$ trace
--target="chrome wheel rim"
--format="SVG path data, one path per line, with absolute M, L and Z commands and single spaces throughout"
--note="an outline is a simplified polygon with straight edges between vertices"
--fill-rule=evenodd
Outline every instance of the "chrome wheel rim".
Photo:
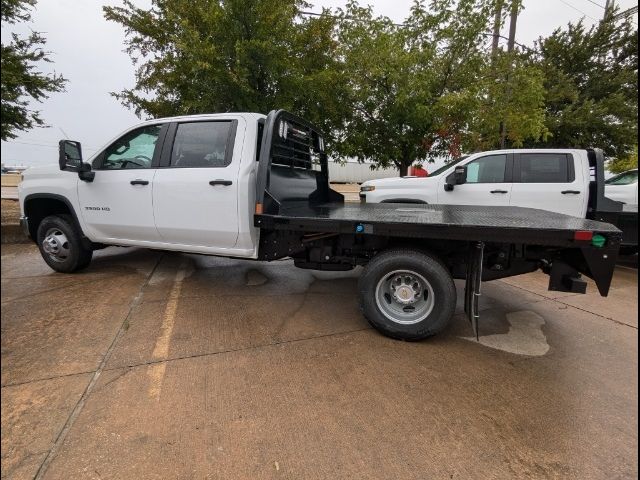
M 395 323 L 403 325 L 409 325 L 418 323 L 425 319 L 432 312 L 435 302 L 433 289 L 430 283 L 419 273 L 409 270 L 395 270 L 383 276 L 376 286 L 375 297 L 377 306 L 384 316 Z
M 64 233 L 59 228 L 52 228 L 47 231 L 42 242 L 42 247 L 45 253 L 52 259 L 59 262 L 65 261 L 71 254 L 69 241 Z

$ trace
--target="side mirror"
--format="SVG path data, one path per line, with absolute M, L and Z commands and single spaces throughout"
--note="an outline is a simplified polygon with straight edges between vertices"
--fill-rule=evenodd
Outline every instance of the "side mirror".
M 82 155 L 80 142 L 68 140 L 61 140 L 59 143 L 59 164 L 60 170 L 76 171 L 80 171 L 82 164 Z
M 91 165 L 82 161 L 82 155 L 80 142 L 68 140 L 61 140 L 59 143 L 59 164 L 60 170 L 67 171 L 73 171 L 78 172 L 78 175 L 81 180 L 91 182 L 95 176 L 95 172 L 91 172 Z
M 460 185 L 466 183 L 467 177 L 467 169 L 466 165 L 455 167 L 454 171 L 446 177 L 444 187 L 445 191 L 452 191 L 455 185 Z

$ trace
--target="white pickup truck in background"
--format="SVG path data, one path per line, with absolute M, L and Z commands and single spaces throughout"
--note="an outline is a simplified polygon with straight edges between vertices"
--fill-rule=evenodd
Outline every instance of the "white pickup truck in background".
M 433 172 L 427 177 L 383 179 L 365 182 L 361 185 L 361 197 L 368 203 L 382 202 L 503 206 L 516 206 L 542 209 L 583 218 L 587 212 L 590 176 L 587 150 L 567 150 L 563 149 L 537 150 L 500 150 L 477 153 L 454 161 Z M 456 167 L 466 167 L 466 178 L 464 183 L 447 188 L 447 178 Z

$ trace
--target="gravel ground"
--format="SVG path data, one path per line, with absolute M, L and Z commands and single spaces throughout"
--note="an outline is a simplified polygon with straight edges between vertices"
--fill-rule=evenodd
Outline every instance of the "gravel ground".
M 14 200 L 1 199 L 1 224 L 15 224 L 19 223 L 20 209 L 18 201 Z

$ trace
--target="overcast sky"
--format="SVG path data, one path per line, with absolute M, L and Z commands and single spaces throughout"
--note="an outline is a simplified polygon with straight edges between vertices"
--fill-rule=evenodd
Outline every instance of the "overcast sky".
M 6 42 L 11 31 L 21 33 L 28 32 L 28 28 L 44 33 L 47 39 L 47 50 L 52 52 L 53 65 L 43 64 L 42 71 L 59 71 L 69 80 L 65 93 L 54 94 L 47 100 L 37 106 L 49 128 L 37 128 L 20 135 L 15 139 L 1 144 L 2 162 L 6 165 L 38 165 L 57 161 L 57 143 L 60 138 L 68 138 L 81 141 L 86 158 L 123 130 L 139 121 L 133 113 L 123 107 L 108 93 L 134 86 L 134 69 L 129 58 L 123 51 L 124 32 L 121 26 L 104 20 L 101 7 L 105 4 L 120 4 L 118 0 L 39 0 L 31 22 L 27 27 L 22 25 L 3 27 L 2 40 Z M 547 36 L 557 27 L 584 18 L 586 24 L 593 24 L 602 17 L 604 0 L 524 0 L 524 10 L 518 20 L 516 39 L 519 43 L 530 44 L 540 36 Z M 412 0 L 361 0 L 362 4 L 371 3 L 376 14 L 387 16 L 400 24 L 408 14 Z M 335 8 L 344 6 L 346 0 L 311 0 L 313 11 L 320 12 L 323 7 Z M 638 4 L 633 0 L 616 0 L 622 10 Z M 134 0 L 135 4 L 142 6 L 150 5 L 150 0 Z M 637 14 L 633 17 L 637 23 Z

